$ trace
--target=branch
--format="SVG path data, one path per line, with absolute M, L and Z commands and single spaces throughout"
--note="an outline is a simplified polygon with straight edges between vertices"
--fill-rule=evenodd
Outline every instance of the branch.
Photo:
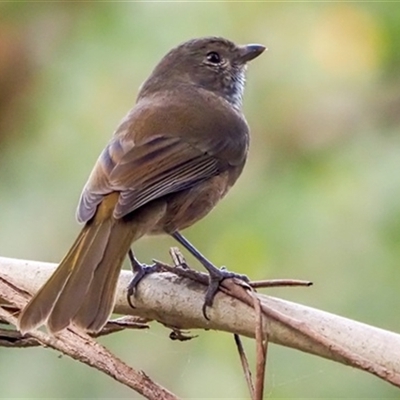
M 271 342 L 303 351 L 364 370 L 400 387 L 400 359 L 393 349 L 400 348 L 400 335 L 322 311 L 265 295 L 258 294 L 263 314 L 267 316 L 263 323 L 264 334 Z M 224 331 L 254 338 L 256 320 L 252 306 L 253 298 L 243 290 L 243 294 L 237 294 L 228 282 L 225 289 L 231 296 L 218 293 L 212 308 L 208 310 L 209 321 L 205 320 L 202 314 L 202 305 L 204 300 L 205 286 L 201 284 L 168 272 L 159 273 L 147 276 L 140 284 L 134 302 L 136 308 L 132 309 L 126 301 L 126 288 L 132 276 L 129 271 L 122 271 L 120 277 L 115 310 L 119 314 L 140 316 L 146 320 L 155 320 L 169 327 L 181 329 L 211 329 Z M 47 263 L 0 258 L 0 276 L 17 287 L 21 287 L 31 293 L 35 293 L 53 271 L 56 265 Z M 4 296 L 0 289 L 0 297 Z
M 130 367 L 89 336 L 81 332 L 78 332 L 72 329 L 66 329 L 55 337 L 41 331 L 37 330 L 27 335 L 30 339 L 30 343 L 37 342 L 43 346 L 55 349 L 73 358 L 99 370 L 123 384 L 133 389 L 147 398 L 153 400 L 177 400 L 177 397 L 153 381 L 143 371 L 137 371 Z M 20 310 L 27 302 L 26 296 L 2 274 L 3 268 L 2 259 L 0 259 L 0 297 Z M 14 315 L 13 309 L 6 306 L 0 306 L 0 320 L 5 321 L 10 324 L 16 324 L 17 317 Z

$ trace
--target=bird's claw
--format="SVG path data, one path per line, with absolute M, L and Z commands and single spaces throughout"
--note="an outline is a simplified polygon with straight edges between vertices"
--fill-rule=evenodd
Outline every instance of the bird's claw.
M 137 263 L 135 266 L 135 275 L 128 285 L 127 290 L 127 300 L 129 304 L 132 308 L 135 308 L 133 304 L 132 303 L 131 298 L 135 296 L 137 288 L 138 285 L 145 276 L 159 271 L 160 267 L 156 264 L 151 265 L 141 264 L 140 263 L 140 267 Z
M 207 307 L 211 308 L 213 304 L 216 295 L 223 280 L 235 278 L 247 283 L 249 282 L 249 278 L 245 275 L 240 274 L 228 271 L 225 266 L 219 269 L 217 267 L 215 271 L 211 272 L 209 276 L 209 284 L 205 296 L 205 298 L 202 309 L 203 316 L 208 320 L 210 319 L 207 314 Z

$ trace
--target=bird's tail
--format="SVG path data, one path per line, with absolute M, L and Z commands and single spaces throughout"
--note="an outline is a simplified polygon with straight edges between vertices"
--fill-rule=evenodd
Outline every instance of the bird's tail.
M 102 209 L 103 204 L 101 204 L 94 218 L 85 225 L 73 245 L 51 277 L 35 295 L 24 309 L 19 318 L 19 330 L 23 333 L 30 331 L 46 322 L 49 332 L 55 333 L 69 326 L 71 322 L 82 329 L 89 332 L 98 332 L 108 320 L 113 308 L 117 282 L 121 266 L 133 240 L 137 239 L 148 231 L 149 224 L 154 225 L 157 221 L 157 213 L 147 213 L 146 218 L 127 220 L 112 218 L 112 213 Z

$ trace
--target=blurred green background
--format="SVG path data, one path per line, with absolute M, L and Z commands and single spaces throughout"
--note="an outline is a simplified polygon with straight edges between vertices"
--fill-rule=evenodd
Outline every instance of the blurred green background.
M 244 107 L 253 134 L 247 169 L 229 195 L 210 216 L 187 231 L 187 237 L 216 264 L 222 264 L 255 278 L 309 278 L 316 284 L 310 289 L 273 289 L 269 293 L 391 330 L 400 331 L 398 312 L 400 299 L 400 8 L 397 4 L 381 3 L 110 3 L 64 2 L 27 4 L 1 2 L 0 9 L 0 256 L 58 262 L 69 247 L 79 229 L 74 216 L 79 194 L 98 155 L 122 117 L 134 103 L 137 89 L 160 58 L 172 47 L 189 38 L 217 34 L 241 43 L 260 42 L 270 50 L 250 65 Z M 133 367 L 140 369 L 183 398 L 248 398 L 248 394 L 232 338 L 225 333 L 199 332 L 199 338 L 183 343 L 169 341 L 167 329 L 154 324 L 150 331 L 120 333 L 100 341 Z M 0 397 L 107 398 L 135 397 L 132 392 L 96 371 L 47 349 L 15 350 L 0 348 Z M 397 389 L 367 374 L 299 352 L 270 345 L 266 394 L 271 398 L 399 398 Z M 168 247 L 174 243 L 170 238 L 143 239 L 134 246 L 141 260 L 149 262 L 153 257 L 168 261 Z M 250 356 L 254 361 L 254 342 L 246 341 Z

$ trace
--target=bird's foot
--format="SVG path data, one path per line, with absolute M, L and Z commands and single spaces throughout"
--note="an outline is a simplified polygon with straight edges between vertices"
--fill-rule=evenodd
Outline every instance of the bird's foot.
M 135 308 L 133 304 L 131 299 L 135 296 L 138 285 L 145 276 L 160 271 L 160 266 L 156 264 L 150 265 L 143 264 L 138 261 L 134 256 L 132 251 L 130 250 L 128 254 L 132 269 L 132 271 L 135 275 L 128 285 L 127 290 L 127 300 L 129 304 L 132 308 Z
M 204 317 L 208 320 L 207 312 L 207 307 L 212 307 L 215 296 L 217 293 L 223 280 L 228 279 L 236 278 L 247 284 L 249 280 L 247 276 L 235 273 L 228 271 L 225 267 L 219 268 L 215 266 L 205 257 L 184 237 L 177 230 L 170 235 L 188 250 L 205 268 L 209 272 L 209 277 L 208 288 L 205 296 L 205 300 L 202 309 Z
M 225 267 L 218 268 L 211 264 L 208 264 L 206 267 L 209 273 L 209 282 L 207 290 L 205 296 L 205 300 L 202 309 L 204 317 L 209 320 L 207 313 L 207 307 L 212 307 L 215 297 L 219 289 L 222 282 L 226 279 L 230 279 L 235 278 L 247 283 L 249 282 L 249 278 L 245 275 L 240 274 L 228 271 Z

